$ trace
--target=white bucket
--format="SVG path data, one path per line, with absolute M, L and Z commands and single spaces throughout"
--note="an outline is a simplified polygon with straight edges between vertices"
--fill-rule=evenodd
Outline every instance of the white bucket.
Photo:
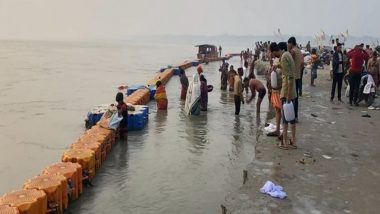
M 295 115 L 293 102 L 291 102 L 283 104 L 283 110 L 285 118 L 285 120 L 289 122 L 295 120 Z

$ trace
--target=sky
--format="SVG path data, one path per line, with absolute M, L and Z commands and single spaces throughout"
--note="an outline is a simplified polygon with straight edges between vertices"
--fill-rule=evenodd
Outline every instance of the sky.
M 338 34 L 344 32 L 348 29 L 350 35 L 380 37 L 380 30 L 378 22 L 380 21 L 380 0 L 258 0 L 0 0 L 0 39 L 31 39 L 42 40 L 46 39 L 69 40 L 104 39 L 122 39 L 129 36 L 154 35 L 270 35 L 279 28 L 283 34 L 306 36 L 313 36 L 322 30 L 328 34 Z

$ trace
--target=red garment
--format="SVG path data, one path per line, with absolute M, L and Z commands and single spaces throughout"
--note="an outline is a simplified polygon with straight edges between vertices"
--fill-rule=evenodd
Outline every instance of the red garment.
M 354 72 L 361 72 L 363 67 L 364 61 L 369 59 L 369 56 L 365 51 L 358 48 L 355 48 L 347 53 L 348 57 L 351 58 L 351 71 Z

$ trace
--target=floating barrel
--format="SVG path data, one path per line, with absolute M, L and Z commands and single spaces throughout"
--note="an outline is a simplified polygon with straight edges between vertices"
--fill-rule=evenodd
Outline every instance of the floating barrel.
M 48 208 L 54 210 L 55 210 L 59 213 L 63 213 L 63 210 L 67 208 L 68 206 L 67 183 L 66 178 L 62 175 L 40 175 L 25 181 L 23 188 L 26 189 L 33 189 L 42 190 L 47 194 Z
M 139 89 L 142 89 L 147 87 L 143 84 L 136 84 L 134 85 L 133 85 L 129 87 L 128 86 L 127 93 L 128 96 L 132 94 Z
M 194 67 L 199 65 L 201 63 L 199 61 L 195 60 L 196 61 L 192 61 L 192 66 Z
M 77 199 L 82 192 L 83 192 L 82 179 L 82 167 L 81 165 L 77 163 L 65 162 L 62 162 L 51 165 L 44 169 L 42 173 L 48 175 L 62 175 L 65 177 L 67 182 L 71 189 L 69 190 L 68 188 L 68 193 L 70 193 L 71 197 L 73 200 Z
M 92 110 L 88 112 L 87 117 L 86 123 L 87 121 L 86 127 L 89 128 L 96 124 L 102 117 L 105 112 L 109 109 L 110 105 L 108 104 L 102 104 L 104 105 L 100 105 L 94 106 Z
M 125 102 L 134 105 L 146 105 L 150 100 L 150 90 L 146 88 L 142 88 L 144 89 L 139 89 L 134 92 L 134 93 L 129 96 L 125 98 Z
M 95 154 L 92 150 L 86 149 L 69 149 L 65 151 L 64 150 L 62 157 L 62 162 L 66 162 L 79 163 L 82 167 L 82 171 L 85 172 L 87 171 L 89 175 L 89 179 L 90 181 L 94 178 L 95 174 Z
M 32 189 L 28 190 L 21 190 L 8 193 L 4 195 L 0 198 L 0 205 L 9 205 L 15 207 L 17 207 L 20 213 L 35 214 L 43 214 L 47 213 L 47 196 L 44 191 L 40 190 Z
M 95 152 L 95 163 L 96 169 L 99 169 L 102 161 L 102 148 L 101 143 L 100 143 L 96 141 L 79 141 L 75 143 L 73 143 L 70 147 L 70 148 L 75 149 L 89 149 Z
M 85 133 L 81 135 L 77 141 L 74 143 L 90 143 L 99 144 L 100 148 L 101 158 L 101 162 L 104 162 L 106 157 L 106 143 L 104 139 L 105 138 L 100 136 L 94 135 L 90 135 Z
M 150 96 L 150 100 L 154 100 L 155 95 L 156 91 L 156 86 L 155 85 L 151 85 L 150 87 L 149 85 Z
M 0 214 L 19 214 L 19 211 L 17 207 L 13 207 L 8 205 L 0 205 Z
M 130 131 L 136 130 L 140 130 L 146 127 L 148 120 L 149 114 L 149 110 L 148 106 L 144 105 L 136 105 L 135 107 L 135 111 L 130 111 L 128 117 L 128 130 L 132 130 Z
M 173 75 L 180 75 L 180 73 L 181 69 L 179 68 L 174 68 L 173 71 Z

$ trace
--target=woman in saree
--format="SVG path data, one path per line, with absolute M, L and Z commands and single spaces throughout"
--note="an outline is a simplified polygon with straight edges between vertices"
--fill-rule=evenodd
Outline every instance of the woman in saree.
M 157 109 L 162 110 L 167 110 L 168 104 L 168 102 L 165 88 L 161 81 L 157 81 L 156 84 L 156 89 L 155 98 L 157 105 Z

